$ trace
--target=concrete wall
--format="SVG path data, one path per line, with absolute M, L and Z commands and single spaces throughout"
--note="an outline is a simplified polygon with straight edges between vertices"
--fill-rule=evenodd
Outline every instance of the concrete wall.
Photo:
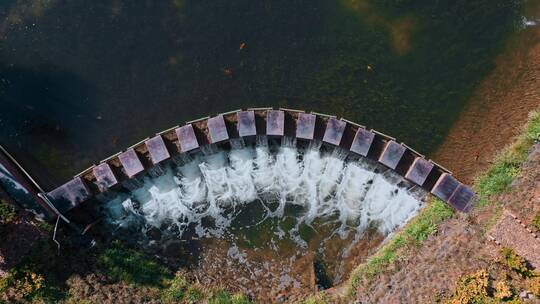
M 475 199 L 475 195 L 471 188 L 456 180 L 448 170 L 430 160 L 411 148 L 389 136 L 355 123 L 329 115 L 288 109 L 250 108 L 251 109 L 233 111 L 188 122 L 184 125 L 171 128 L 146 139 L 106 159 L 82 172 L 63 185 L 48 193 L 58 209 L 62 212 L 68 211 L 95 196 L 106 192 L 110 189 L 122 187 L 129 188 L 137 187 L 137 178 L 148 170 L 155 170 L 168 161 L 182 162 L 182 155 L 196 152 L 206 145 L 213 144 L 228 148 L 232 139 L 241 137 L 246 141 L 254 141 L 257 135 L 266 135 L 277 142 L 284 136 L 296 138 L 298 146 L 314 140 L 322 141 L 324 146 L 338 146 L 359 157 L 364 157 L 377 161 L 446 202 L 459 211 L 467 212 L 472 209 Z

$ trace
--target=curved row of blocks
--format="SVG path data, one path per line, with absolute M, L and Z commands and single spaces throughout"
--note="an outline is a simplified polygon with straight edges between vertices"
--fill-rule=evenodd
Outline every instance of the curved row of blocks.
M 472 189 L 456 180 L 448 170 L 430 160 L 404 144 L 397 142 L 394 138 L 349 121 L 324 114 L 286 109 L 260 108 L 252 108 L 245 110 L 238 110 L 196 120 L 161 132 L 136 144 L 124 151 L 110 157 L 80 173 L 67 183 L 48 193 L 57 208 L 62 212 L 68 211 L 94 196 L 116 187 L 125 187 L 146 171 L 158 167 L 167 160 L 178 160 L 182 154 L 196 153 L 202 147 L 209 144 L 227 145 L 230 139 L 241 137 L 250 141 L 258 135 L 266 135 L 270 138 L 279 139 L 284 136 L 295 137 L 298 142 L 320 140 L 324 145 L 338 146 L 360 156 L 372 159 L 395 171 L 410 181 L 435 195 L 459 211 L 467 212 L 472 209 L 475 195 Z

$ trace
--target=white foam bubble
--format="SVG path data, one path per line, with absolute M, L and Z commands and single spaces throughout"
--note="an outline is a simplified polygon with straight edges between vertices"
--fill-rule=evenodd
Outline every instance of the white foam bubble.
M 198 236 L 219 236 L 231 223 L 237 211 L 256 200 L 278 202 L 278 208 L 267 209 L 267 217 L 282 217 L 287 204 L 301 206 L 304 211 L 299 217 L 295 230 L 300 223 L 310 224 L 317 218 L 336 220 L 341 226 L 339 233 L 344 237 L 348 230 L 354 230 L 361 235 L 367 228 L 374 227 L 381 233 L 387 235 L 402 226 L 424 206 L 423 202 L 382 174 L 374 172 L 372 167 L 361 160 L 346 160 L 346 153 L 338 149 L 330 153 L 322 153 L 316 144 L 300 153 L 293 141 L 285 141 L 275 154 L 263 136 L 255 147 L 246 147 L 237 143 L 229 152 L 214 148 L 205 150 L 205 155 L 198 156 L 182 166 L 171 166 L 159 177 L 145 177 L 142 187 L 127 194 L 119 194 L 104 204 L 109 222 L 122 227 L 150 226 L 159 228 L 175 226 L 180 234 L 190 225 L 194 225 Z M 202 224 L 203 218 L 211 218 L 214 222 L 211 226 Z

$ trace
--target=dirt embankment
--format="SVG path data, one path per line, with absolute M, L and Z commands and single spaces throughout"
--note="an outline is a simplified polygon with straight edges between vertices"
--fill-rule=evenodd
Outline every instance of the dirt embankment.
M 453 293 L 457 281 L 461 276 L 475 272 L 481 269 L 489 269 L 499 257 L 499 247 L 486 236 L 486 229 L 489 229 L 489 221 L 498 211 L 494 208 L 488 208 L 480 211 L 476 211 L 469 215 L 462 214 L 440 226 L 437 233 L 429 238 L 421 248 L 409 248 L 409 254 L 410 258 L 396 262 L 392 267 L 381 274 L 373 281 L 360 287 L 357 292 L 358 298 L 362 303 L 434 303 L 439 298 L 445 298 Z M 527 162 L 522 168 L 521 176 L 513 183 L 511 191 L 500 196 L 496 200 L 503 203 L 503 208 L 510 209 L 529 226 L 535 213 L 530 211 L 539 210 L 540 194 L 539 190 L 540 184 L 538 178 L 540 174 L 540 144 L 536 144 L 532 149 Z M 539 303 L 540 299 L 536 299 L 532 303 Z
M 436 161 L 452 170 L 457 177 L 466 183 L 470 183 L 478 173 L 484 171 L 489 165 L 495 155 L 505 146 L 511 143 L 514 136 L 518 134 L 529 112 L 536 109 L 540 106 L 540 26 L 535 26 L 524 30 L 509 41 L 506 51 L 496 59 L 496 67 L 490 75 L 481 82 L 473 94 L 469 102 L 449 133 L 445 141 L 439 148 L 432 158 Z

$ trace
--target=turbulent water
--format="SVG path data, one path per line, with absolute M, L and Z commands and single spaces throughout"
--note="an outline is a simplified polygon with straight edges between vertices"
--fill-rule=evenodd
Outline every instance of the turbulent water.
M 276 286 L 290 288 L 309 285 L 309 279 L 300 279 L 310 270 L 298 270 L 298 264 L 314 265 L 319 259 L 325 263 L 332 284 L 342 282 L 359 256 L 363 258 L 386 237 L 407 222 L 424 206 L 422 190 L 405 181 L 394 172 L 366 159 L 351 157 L 346 151 L 336 148 L 321 147 L 320 141 L 299 149 L 292 139 L 285 139 L 279 144 L 269 143 L 263 135 L 254 144 L 246 145 L 240 140 L 231 142 L 231 149 L 221 149 L 215 146 L 204 147 L 201 153 L 173 161 L 141 179 L 136 190 L 108 195 L 103 201 L 103 212 L 117 236 L 153 248 L 165 248 L 172 243 L 177 245 L 171 249 L 179 251 L 191 240 L 199 240 L 198 269 L 200 277 L 210 277 L 218 272 L 219 283 L 226 284 L 232 282 L 246 288 L 242 291 L 258 294 L 249 288 L 254 281 L 260 290 L 267 280 L 267 290 L 280 290 Z M 366 247 L 360 253 L 354 246 Z
M 344 237 L 351 231 L 361 234 L 369 227 L 376 226 L 379 233 L 387 235 L 405 223 L 422 208 L 423 202 L 387 174 L 376 173 L 375 167 L 362 160 L 346 161 L 347 153 L 338 148 L 330 153 L 321 153 L 320 145 L 312 145 L 300 152 L 292 141 L 284 142 L 275 152 L 267 143 L 265 137 L 260 137 L 254 147 L 245 147 L 241 141 L 234 142 L 231 150 L 223 151 L 211 146 L 204 148 L 204 154 L 183 160 L 183 164 L 164 168 L 159 177 L 146 176 L 141 187 L 129 193 L 119 193 L 104 203 L 109 222 L 121 228 L 147 229 L 152 227 L 171 231 L 180 236 L 189 227 L 194 227 L 198 237 L 220 237 L 241 209 L 248 204 L 258 200 L 265 208 L 265 218 L 273 217 L 284 218 L 287 204 L 302 207 L 295 229 L 300 224 L 311 224 L 316 218 L 327 218 L 339 223 L 338 234 Z M 211 219 L 211 224 L 205 224 L 205 219 Z M 297 229 L 288 232 L 292 237 Z

